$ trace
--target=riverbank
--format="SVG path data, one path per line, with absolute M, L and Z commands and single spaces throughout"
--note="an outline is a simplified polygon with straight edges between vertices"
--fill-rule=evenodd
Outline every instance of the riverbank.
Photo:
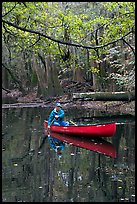
M 71 96 L 67 95 L 68 94 L 62 96 L 56 97 L 51 97 L 47 99 L 42 98 L 38 98 L 36 94 L 34 93 L 30 93 L 27 95 L 23 97 L 22 97 L 20 92 L 18 92 L 15 90 L 16 91 L 12 91 L 10 94 L 2 95 L 2 108 L 14 108 L 33 107 L 42 107 L 53 108 L 55 105 L 56 101 L 60 101 L 63 107 L 63 109 L 74 108 L 79 108 L 89 110 L 89 109 L 105 111 L 109 113 L 130 114 L 135 115 L 135 101 L 88 101 L 76 100 L 76 101 L 71 98 Z
M 135 115 L 135 102 L 126 102 L 120 101 L 116 102 L 114 101 L 110 102 L 104 101 L 106 102 L 100 101 L 79 101 L 75 102 L 71 101 L 64 101 L 60 100 L 61 103 L 63 107 L 63 109 L 74 108 L 84 109 L 88 111 L 90 109 L 104 111 L 109 113 L 122 114 L 128 114 Z M 55 102 L 54 100 L 51 102 L 44 101 L 38 102 L 15 103 L 11 104 L 2 104 L 2 108 L 30 108 L 36 107 L 53 108 L 55 105 L 56 100 Z

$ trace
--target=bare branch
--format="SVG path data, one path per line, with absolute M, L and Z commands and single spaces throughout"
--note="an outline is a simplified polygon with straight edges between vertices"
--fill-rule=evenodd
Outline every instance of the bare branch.
M 8 93 L 12 92 L 10 90 L 5 88 L 2 86 L 2 89 L 6 91 Z
M 130 47 L 134 54 L 135 56 L 135 52 L 134 49 L 124 38 L 123 36 L 122 40 Z

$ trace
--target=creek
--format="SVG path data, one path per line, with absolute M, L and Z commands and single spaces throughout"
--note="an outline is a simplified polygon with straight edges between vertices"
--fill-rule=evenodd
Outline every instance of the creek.
M 3 202 L 135 202 L 135 121 L 131 118 L 123 115 L 121 120 L 121 116 L 117 116 L 108 118 L 106 113 L 95 111 L 87 111 L 80 109 L 67 109 L 65 118 L 67 121 L 71 120 L 77 122 L 86 124 L 93 123 L 101 123 L 104 116 L 104 121 L 115 121 L 117 125 L 117 129 L 114 137 L 105 139 L 115 147 L 117 155 L 115 158 L 97 152 L 82 148 L 66 143 L 61 158 L 57 156 L 56 152 L 51 147 L 48 139 L 46 139 L 40 149 L 38 150 L 45 136 L 43 125 L 43 121 L 48 118 L 51 109 L 43 108 L 21 108 L 3 109 L 2 112 L 2 198 Z

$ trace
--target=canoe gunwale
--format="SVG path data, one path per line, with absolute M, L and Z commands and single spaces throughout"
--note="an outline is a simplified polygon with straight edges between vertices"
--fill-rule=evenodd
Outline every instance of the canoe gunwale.
M 114 121 L 113 123 L 112 122 L 103 124 L 102 123 L 98 124 L 93 124 L 89 125 L 91 124 L 87 125 L 76 125 L 62 126 L 58 126 L 61 127 L 88 127 L 97 126 L 95 127 L 99 126 L 103 126 L 116 124 Z M 46 119 L 44 122 L 45 123 L 47 123 Z M 52 124 L 51 126 L 56 126 Z M 56 127 L 58 127 L 57 125 Z
M 92 126 L 94 125 L 90 125 L 86 126 L 87 125 L 81 126 L 74 126 L 76 125 L 68 126 L 59 126 L 51 125 L 50 130 L 52 132 L 56 132 L 61 134 L 78 135 L 80 136 L 84 135 L 92 137 L 94 136 L 95 137 L 111 137 L 115 134 L 116 130 L 116 123 L 106 123 L 108 124 L 103 124 L 97 125 L 99 124 Z M 44 121 L 44 127 L 47 128 L 47 121 Z

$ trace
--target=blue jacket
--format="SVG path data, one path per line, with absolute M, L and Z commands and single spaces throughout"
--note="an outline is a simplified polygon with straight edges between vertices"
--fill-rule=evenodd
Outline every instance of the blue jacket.
M 55 107 L 54 110 L 52 110 L 49 116 L 48 121 L 48 125 L 49 127 L 51 123 L 55 117 L 56 114 L 57 116 L 58 114 L 59 118 L 54 120 L 54 122 L 56 122 L 61 123 L 64 119 L 64 112 L 61 108 L 59 111 L 56 111 Z
M 57 152 L 58 151 L 63 151 L 65 147 L 65 143 L 63 143 L 63 142 L 56 138 L 48 137 L 48 139 L 50 143 L 51 148 Z

